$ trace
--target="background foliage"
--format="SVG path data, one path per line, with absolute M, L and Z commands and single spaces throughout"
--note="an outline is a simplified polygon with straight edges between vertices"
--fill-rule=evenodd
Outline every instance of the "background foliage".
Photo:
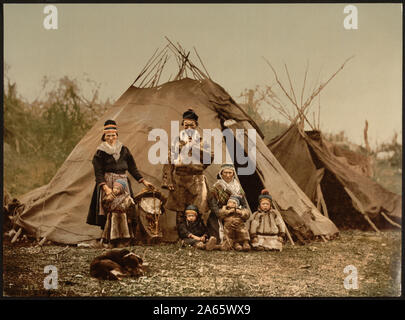
M 26 101 L 18 94 L 17 85 L 6 77 L 3 100 L 4 110 L 4 180 L 5 188 L 13 197 L 17 197 L 35 188 L 48 183 L 77 143 L 111 104 L 108 100 L 103 102 L 98 100 L 98 89 L 96 84 L 90 83 L 93 88 L 91 100 L 87 99 L 80 88 L 78 80 L 64 77 L 54 82 L 44 78 L 42 97 L 30 103 Z

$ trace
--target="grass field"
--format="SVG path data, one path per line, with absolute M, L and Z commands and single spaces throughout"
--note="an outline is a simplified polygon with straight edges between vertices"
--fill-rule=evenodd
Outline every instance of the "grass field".
M 387 231 L 378 236 L 375 232 L 343 231 L 338 239 L 326 243 L 316 242 L 303 246 L 286 245 L 281 253 L 275 252 L 223 252 L 219 251 L 207 252 L 190 248 L 182 249 L 176 244 L 164 244 L 156 246 L 134 246 L 129 249 L 144 257 L 144 261 L 149 263 L 149 269 L 145 276 L 138 278 L 127 278 L 119 282 L 95 280 L 89 276 L 89 265 L 93 258 L 107 249 L 80 248 L 75 246 L 44 245 L 42 249 L 29 243 L 10 244 L 8 239 L 4 239 L 3 256 L 3 296 L 44 296 L 55 297 L 90 296 L 94 297 L 109 296 L 149 296 L 174 297 L 178 296 L 255 297 L 387 297 L 400 296 L 401 236 L 400 231 Z M 43 283 L 45 277 L 44 268 L 47 264 L 58 267 L 58 288 L 54 290 L 44 290 Z M 349 265 L 356 266 L 358 274 L 358 289 L 344 289 L 344 280 L 349 274 L 344 274 L 344 268 Z

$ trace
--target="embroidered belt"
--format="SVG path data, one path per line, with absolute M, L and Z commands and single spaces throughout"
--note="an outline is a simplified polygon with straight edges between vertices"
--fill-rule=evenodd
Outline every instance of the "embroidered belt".
M 127 175 L 124 173 L 125 174 L 121 174 L 110 172 L 106 172 L 104 176 L 107 184 L 110 188 L 112 188 L 114 181 L 118 179 L 123 179 L 127 181 L 128 181 Z M 127 184 L 126 191 L 129 192 L 129 189 Z
M 257 232 L 256 235 L 269 236 L 278 236 L 278 233 L 261 233 Z

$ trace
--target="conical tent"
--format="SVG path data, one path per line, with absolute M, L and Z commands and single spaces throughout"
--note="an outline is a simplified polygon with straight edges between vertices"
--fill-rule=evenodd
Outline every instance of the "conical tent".
M 149 141 L 148 136 L 152 129 L 159 128 L 171 133 L 171 120 L 181 120 L 182 113 L 191 106 L 199 116 L 199 128 L 225 130 L 227 121 L 232 124 L 230 128 L 245 129 L 245 143 L 247 143 L 247 129 L 256 129 L 256 170 L 253 175 L 239 177 L 247 194 L 247 198 L 253 209 L 260 191 L 263 187 L 267 188 L 278 206 L 282 215 L 293 234 L 300 238 L 310 239 L 319 236 L 329 237 L 337 234 L 338 230 L 332 221 L 321 214 L 305 194 L 290 177 L 263 142 L 261 133 L 253 121 L 222 88 L 192 64 L 179 49 L 180 71 L 174 80 L 160 85 L 158 83 L 164 63 L 157 68 L 158 72 L 153 78 L 150 87 L 140 87 L 130 86 L 126 91 L 78 143 L 49 184 L 26 194 L 21 199 L 23 206 L 15 222 L 30 233 L 40 238 L 44 237 L 55 242 L 72 244 L 101 237 L 101 228 L 85 224 L 95 182 L 92 164 L 92 158 L 100 141 L 104 120 L 113 118 L 118 124 L 120 141 L 131 151 L 142 175 L 156 186 L 161 185 L 163 164 L 153 164 L 149 161 L 148 152 L 157 141 Z M 163 238 L 167 241 L 177 240 L 177 233 L 175 229 L 175 214 L 167 210 L 162 217 Z M 221 164 L 211 164 L 205 172 L 210 187 L 215 181 Z M 143 187 L 130 177 L 135 194 Z M 185 77 L 186 67 L 195 79 Z M 223 143 L 223 152 L 227 144 Z M 146 68 L 141 73 L 146 74 Z M 249 153 L 245 145 L 245 152 Z
M 313 202 L 317 204 L 322 200 L 326 206 L 325 210 L 328 214 L 330 219 L 335 222 L 338 227 L 363 228 L 369 224 L 376 229 L 380 226 L 385 226 L 389 220 L 394 225 L 401 222 L 402 212 L 402 203 L 400 195 L 395 194 L 385 189 L 364 174 L 360 173 L 347 159 L 339 159 L 333 151 L 333 145 L 322 137 L 320 131 L 304 131 L 294 122 L 287 131 L 270 141 L 268 147 L 298 185 Z

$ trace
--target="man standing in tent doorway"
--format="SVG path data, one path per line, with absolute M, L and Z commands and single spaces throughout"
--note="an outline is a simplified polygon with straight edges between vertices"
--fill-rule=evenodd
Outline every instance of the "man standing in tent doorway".
M 184 216 L 184 211 L 187 206 L 191 204 L 197 206 L 200 212 L 204 214 L 208 212 L 208 185 L 206 177 L 202 173 L 210 164 L 203 164 L 203 156 L 206 151 L 200 134 L 197 130 L 198 124 L 198 116 L 192 109 L 188 109 L 183 115 L 182 125 L 183 129 L 169 152 L 169 163 L 164 165 L 163 169 L 162 188 L 166 188 L 170 191 L 166 206 L 168 210 L 176 211 L 176 224 L 177 228 L 185 221 Z M 194 157 L 192 162 L 185 161 L 185 157 Z M 196 161 L 195 157 L 196 149 L 200 158 Z M 213 158 L 213 151 L 210 155 L 212 162 Z M 188 154 L 184 154 L 188 151 Z

